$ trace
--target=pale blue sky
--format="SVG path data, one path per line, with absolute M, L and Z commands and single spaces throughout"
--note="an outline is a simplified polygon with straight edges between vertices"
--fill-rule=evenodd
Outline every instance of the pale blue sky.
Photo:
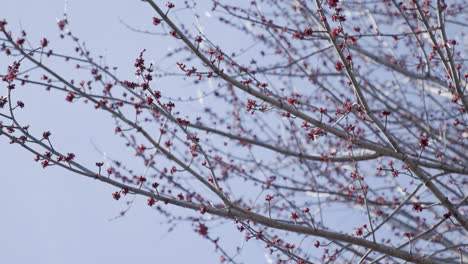
M 126 217 L 111 221 L 125 207 L 123 202 L 117 202 L 110 196 L 116 189 L 57 168 L 44 169 L 33 161 L 33 155 L 15 146 L 10 145 L 3 136 L 0 140 L 0 164 L 2 189 L 0 193 L 0 263 L 18 264 L 27 263 L 44 264 L 79 263 L 218 263 L 220 254 L 214 253 L 214 247 L 194 232 L 190 224 L 179 224 L 175 230 L 167 234 L 168 225 L 160 225 L 166 220 L 145 205 L 145 198 L 137 198 L 136 202 Z M 119 139 L 110 136 L 113 130 L 112 122 L 106 115 L 78 105 L 72 106 L 63 100 L 64 95 L 45 92 L 42 88 L 28 86 L 15 89 L 15 95 L 26 103 L 27 107 L 19 116 L 21 120 L 32 125 L 34 131 L 38 133 L 44 130 L 51 130 L 56 145 L 73 150 L 81 161 L 91 163 L 101 159 L 101 155 L 95 150 L 92 143 L 113 155 L 122 150 Z M 87 46 L 96 54 L 103 54 L 111 63 L 121 69 L 130 68 L 139 51 L 146 46 L 160 45 L 163 50 L 167 49 L 165 42 L 157 42 L 156 38 L 130 32 L 119 22 L 119 18 L 135 26 L 151 25 L 152 12 L 144 2 L 133 0 L 110 1 L 72 0 L 68 4 L 68 14 L 74 33 L 87 41 Z M 1 0 L 0 19 L 6 18 L 9 28 L 17 34 L 21 28 L 25 29 L 32 42 L 38 42 L 44 36 L 51 40 L 54 51 L 62 49 L 66 52 L 71 50 L 71 45 L 65 47 L 58 45 L 56 19 L 62 16 L 64 8 L 64 0 Z M 263 245 L 251 243 L 244 250 L 249 263 L 264 263 Z M 235 227 L 230 224 L 226 229 L 227 238 L 237 245 L 242 245 L 243 236 L 234 231 Z M 7 66 L 0 56 L 0 70 L 5 71 Z

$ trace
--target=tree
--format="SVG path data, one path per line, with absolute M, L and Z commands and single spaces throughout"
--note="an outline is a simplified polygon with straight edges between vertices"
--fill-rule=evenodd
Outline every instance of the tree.
M 235 226 L 248 243 L 263 243 L 267 253 L 279 263 L 462 263 L 466 258 L 467 236 L 466 153 L 468 98 L 466 94 L 467 76 L 462 42 L 466 4 L 440 1 L 384 1 L 380 2 L 342 1 L 254 1 L 231 5 L 215 0 L 208 11 L 191 1 L 174 3 L 146 0 L 141 5 L 154 10 L 154 17 L 147 17 L 149 30 L 127 27 L 142 34 L 157 34 L 179 47 L 164 55 L 171 63 L 160 64 L 149 62 L 152 53 L 161 54 L 161 49 L 148 44 L 136 57 L 131 73 L 123 73 L 94 56 L 71 30 L 66 14 L 57 22 L 62 39 L 71 41 L 75 53 L 55 52 L 48 38 L 30 40 L 26 32 L 12 33 L 6 20 L 0 23 L 2 55 L 11 62 L 3 76 L 0 101 L 0 135 L 18 147 L 31 152 L 42 168 L 60 167 L 74 174 L 115 186 L 115 192 L 108 195 L 119 202 L 133 195 L 146 197 L 148 205 L 165 216 L 192 223 L 197 233 L 213 243 L 221 255 L 221 262 L 239 262 L 235 250 L 223 246 L 226 238 L 211 231 L 215 222 Z M 28 106 L 15 96 L 16 91 L 31 86 L 39 86 L 58 94 L 72 106 L 82 104 L 107 114 L 115 121 L 114 132 L 130 150 L 130 156 L 140 161 L 141 173 L 127 166 L 128 160 L 112 159 L 106 164 L 101 160 L 88 164 L 67 147 L 54 145 L 54 137 L 59 131 L 36 133 L 18 115 Z M 206 10 L 218 17 L 217 34 L 204 33 L 203 26 L 192 26 Z M 174 87 L 161 87 L 157 82 L 166 77 L 174 81 Z M 219 45 L 217 38 L 235 38 L 235 45 Z M 76 68 L 73 75 L 61 73 L 64 58 L 66 67 Z M 176 89 L 175 84 L 186 83 L 184 88 Z M 181 15 L 190 16 L 188 20 L 178 20 Z

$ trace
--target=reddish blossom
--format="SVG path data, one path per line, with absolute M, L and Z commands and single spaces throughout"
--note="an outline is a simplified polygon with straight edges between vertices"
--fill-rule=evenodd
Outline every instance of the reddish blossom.
M 49 42 L 48 41 L 46 38 L 43 38 L 40 42 L 41 47 L 44 48 L 48 45 Z
M 198 227 L 195 231 L 201 235 L 205 237 L 208 235 L 208 227 L 205 225 L 201 223 L 199 223 Z
M 207 208 L 205 207 L 207 206 L 202 205 L 200 208 L 200 212 L 201 214 L 205 214 Z
M 112 194 L 113 198 L 113 199 L 118 200 L 121 198 L 120 192 L 116 192 Z
M 176 7 L 175 6 L 172 2 L 168 2 L 166 5 L 169 9 Z
M 51 135 L 51 132 L 49 131 L 45 131 L 47 132 L 43 132 L 42 137 L 44 139 L 48 140 Z
M 159 18 L 153 17 L 153 23 L 154 25 L 158 25 L 162 22 L 161 21 Z
M 156 203 L 156 200 L 155 199 L 151 197 L 151 199 L 150 197 L 147 201 L 147 205 L 151 207 L 152 206 Z

